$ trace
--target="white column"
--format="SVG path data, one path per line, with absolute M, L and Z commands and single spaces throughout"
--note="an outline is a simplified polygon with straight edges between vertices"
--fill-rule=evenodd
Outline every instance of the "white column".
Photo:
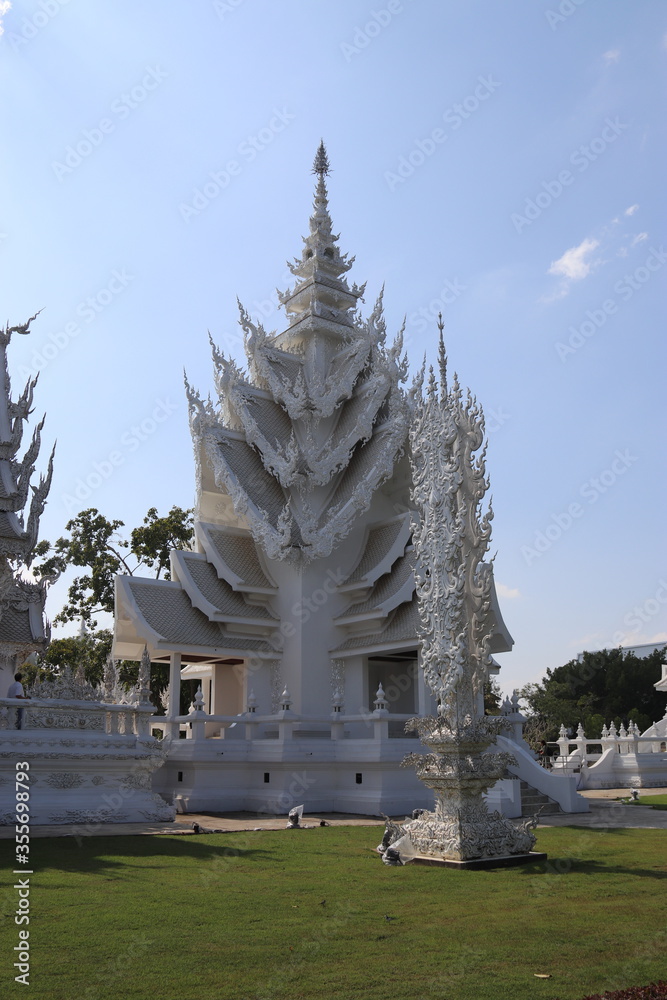
M 169 690 L 168 703 L 168 716 L 172 718 L 180 714 L 180 692 L 181 670 L 181 654 L 177 652 L 172 652 L 170 658 Z
M 172 652 L 170 656 L 170 666 L 168 694 L 167 720 L 172 719 L 180 714 L 180 692 L 181 670 L 181 654 L 177 652 Z M 165 735 L 169 735 L 173 739 L 178 739 L 179 733 L 179 724 L 174 722 L 167 721 L 165 724 Z

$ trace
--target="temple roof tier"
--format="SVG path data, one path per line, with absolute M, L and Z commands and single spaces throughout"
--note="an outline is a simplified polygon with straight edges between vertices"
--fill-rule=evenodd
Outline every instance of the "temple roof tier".
M 390 571 L 397 559 L 404 554 L 411 533 L 410 514 L 405 512 L 386 522 L 370 526 L 359 562 L 343 584 L 337 589 L 341 592 L 355 591 L 370 588 L 379 577 Z
M 272 595 L 277 593 L 277 586 L 267 575 L 261 564 L 256 545 L 252 537 L 248 532 L 230 528 L 220 528 L 214 525 L 197 522 L 195 526 L 196 538 L 209 560 L 215 567 L 219 577 L 226 580 L 233 590 L 249 592 L 253 594 Z
M 131 630 L 125 625 L 123 642 L 127 642 L 131 633 L 154 647 L 175 651 L 196 648 L 217 655 L 231 654 L 245 649 L 260 653 L 273 653 L 273 647 L 266 640 L 253 636 L 230 633 L 223 622 L 209 620 L 207 616 L 192 604 L 188 595 L 177 581 L 143 580 L 124 576 L 116 578 L 117 617 L 131 622 Z

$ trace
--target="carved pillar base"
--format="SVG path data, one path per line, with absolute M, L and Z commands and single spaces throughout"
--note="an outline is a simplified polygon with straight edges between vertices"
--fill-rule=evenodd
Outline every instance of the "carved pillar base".
M 411 728 L 418 730 L 422 741 L 432 752 L 426 755 L 410 754 L 402 761 L 402 766 L 414 766 L 420 779 L 435 792 L 436 804 L 434 812 L 424 812 L 420 817 L 405 824 L 401 832 L 407 833 L 417 854 L 423 857 L 458 862 L 497 858 L 530 853 L 536 839 L 530 828 L 535 822 L 529 821 L 517 826 L 497 811 L 489 812 L 482 794 L 504 775 L 507 765 L 515 762 L 511 754 L 504 752 L 486 753 L 496 734 L 484 718 L 474 722 L 467 720 L 463 726 L 451 728 L 442 720 L 430 718 L 413 720 Z

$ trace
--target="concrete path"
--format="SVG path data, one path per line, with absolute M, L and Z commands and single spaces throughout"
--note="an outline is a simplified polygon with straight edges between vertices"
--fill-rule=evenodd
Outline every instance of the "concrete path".
M 198 824 L 206 833 L 217 832 L 224 833 L 267 830 L 286 830 L 287 816 L 280 816 L 268 818 L 242 812 L 218 816 L 207 814 L 179 814 L 173 823 L 150 823 L 86 824 L 49 826 L 33 825 L 30 832 L 31 838 L 66 837 L 145 835 L 167 834 L 172 835 L 194 835 L 193 824 Z M 303 817 L 302 825 L 307 828 L 319 827 L 322 820 L 332 826 L 373 826 L 384 827 L 384 821 L 378 817 L 322 813 Z M 13 827 L 0 827 L 0 839 L 13 839 L 15 832 Z
M 286 816 L 260 817 L 253 813 L 238 812 L 219 816 L 208 814 L 178 814 L 173 823 L 134 823 L 46 826 L 35 825 L 31 827 L 31 838 L 144 835 L 194 835 L 193 824 L 198 824 L 204 831 L 227 833 L 264 830 L 286 830 Z M 547 815 L 540 821 L 539 826 L 572 826 L 602 829 L 619 828 L 640 828 L 667 829 L 667 810 L 657 810 L 646 806 L 625 804 L 615 800 L 629 795 L 628 789 L 604 789 L 582 792 L 591 801 L 591 811 L 587 813 Z M 385 826 L 382 818 L 338 813 L 319 813 L 315 815 L 304 815 L 302 823 L 306 827 L 319 827 L 321 820 L 332 826 Z M 15 831 L 13 827 L 0 827 L 0 839 L 14 839 Z M 640 790 L 640 797 L 667 793 L 666 788 Z M 401 821 L 406 817 L 402 815 L 394 818 Z
M 590 800 L 590 813 L 566 814 L 562 813 L 546 816 L 540 821 L 539 826 L 573 826 L 597 829 L 637 828 L 667 829 L 667 809 L 654 809 L 647 805 L 633 804 L 617 800 L 630 797 L 628 789 L 601 789 L 582 792 L 583 796 Z M 639 803 L 644 797 L 667 794 L 667 789 L 651 788 L 640 790 Z

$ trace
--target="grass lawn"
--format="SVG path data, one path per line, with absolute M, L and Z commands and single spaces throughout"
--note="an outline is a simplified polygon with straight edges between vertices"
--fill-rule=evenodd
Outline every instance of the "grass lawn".
M 308 998 L 379 1000 L 574 1000 L 584 995 L 665 978 L 667 858 L 665 831 L 648 829 L 601 831 L 565 827 L 540 830 L 537 848 L 548 852 L 549 861 L 511 869 L 460 871 L 422 867 L 387 868 L 373 852 L 382 829 L 333 827 L 308 830 L 192 836 L 130 837 L 32 840 L 30 915 L 31 972 L 29 989 L 13 982 L 13 957 L 19 929 L 13 921 L 17 893 L 12 890 L 13 841 L 0 841 L 3 881 L 0 897 L 0 996 L 5 1000 L 21 996 L 49 1000 L 272 1000 Z
M 639 799 L 639 803 L 645 805 L 664 807 L 667 807 L 667 794 L 655 795 L 644 795 L 640 793 Z

